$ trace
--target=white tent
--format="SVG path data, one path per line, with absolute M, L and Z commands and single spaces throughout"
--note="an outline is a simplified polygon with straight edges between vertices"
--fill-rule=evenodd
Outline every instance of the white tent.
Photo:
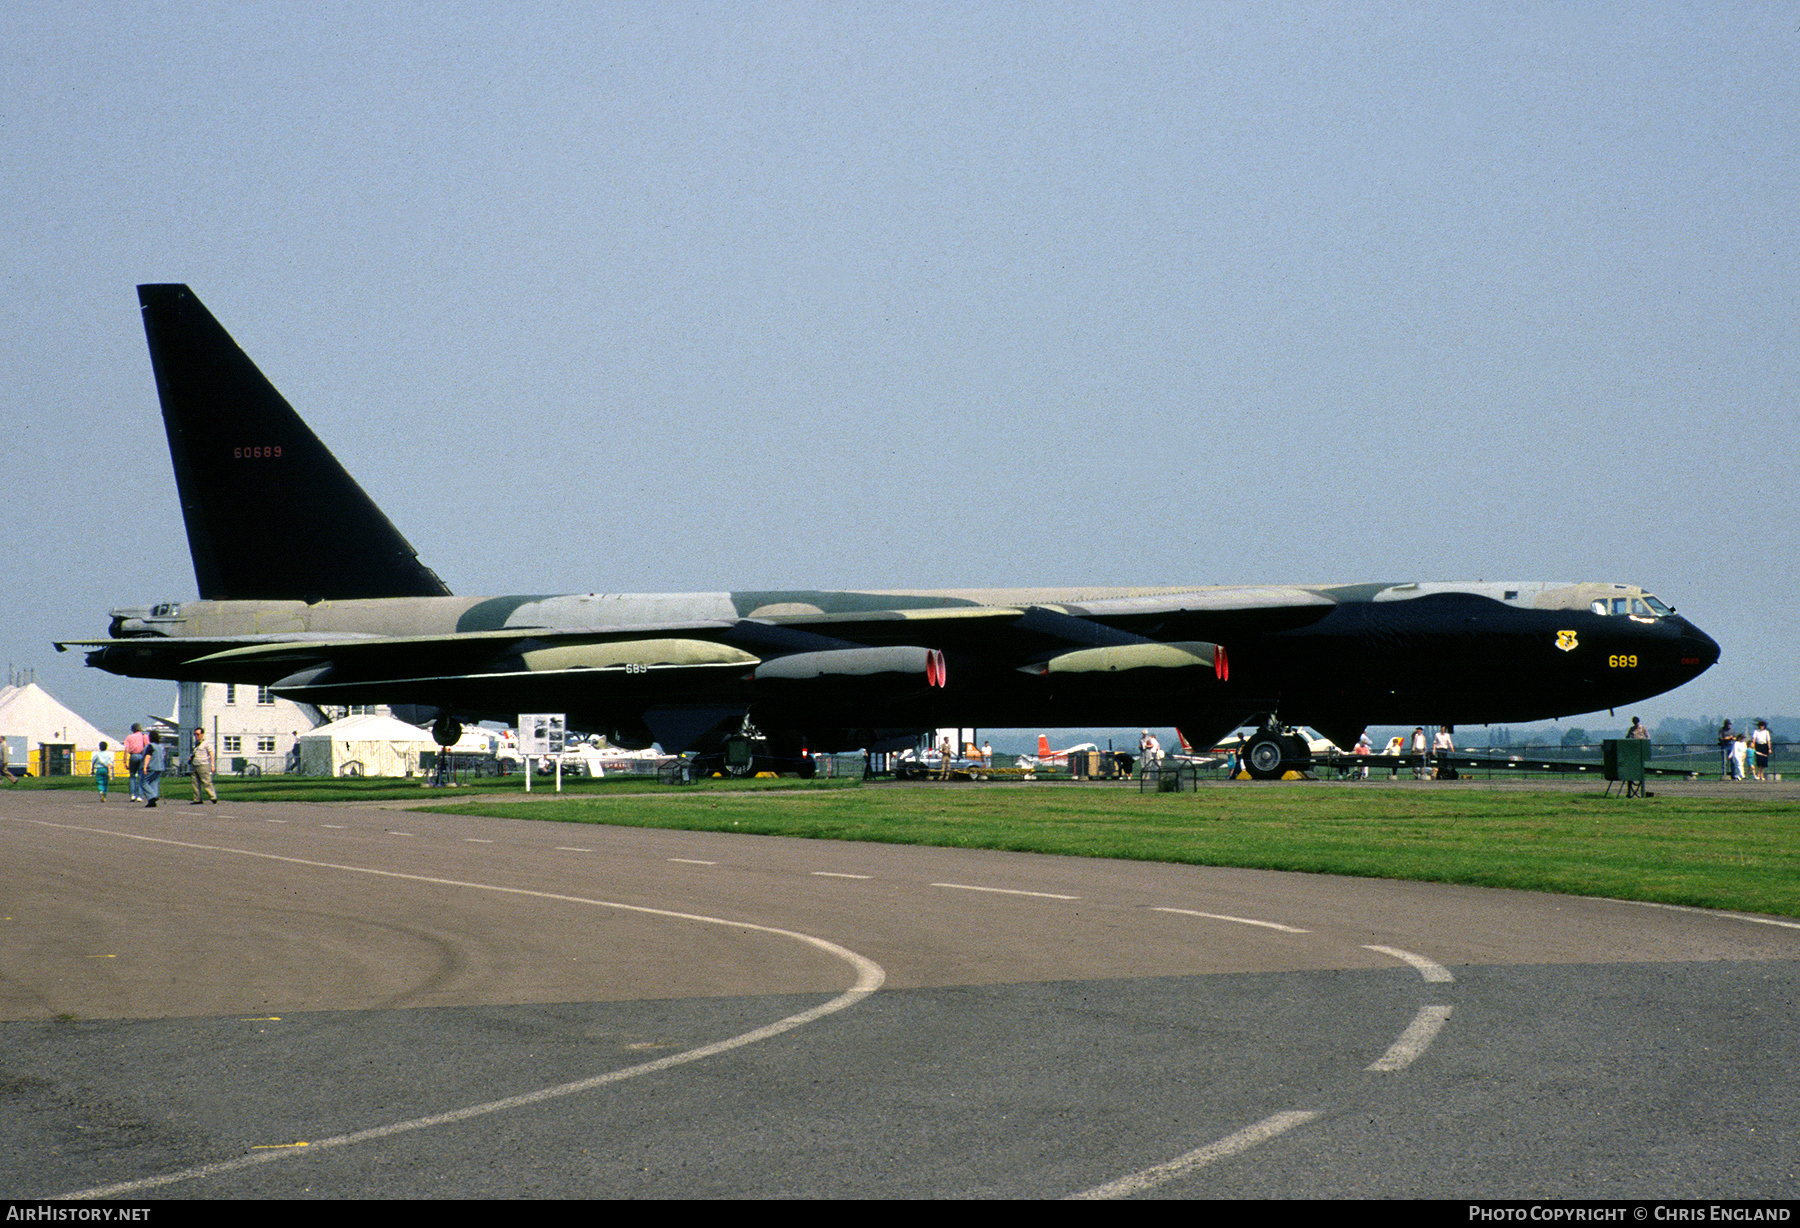
M 433 739 L 427 731 L 386 716 L 363 713 L 321 726 L 299 737 L 302 775 L 413 776 L 420 772 L 420 753 L 435 749 Z
M 121 748 L 122 738 L 102 732 L 32 682 L 25 685 L 0 687 L 0 736 L 24 738 L 34 773 L 43 771 L 37 760 L 38 752 L 44 744 L 75 747 L 72 771 L 83 774 L 88 771 L 91 754 L 102 740 L 109 742 L 109 749 L 116 754 Z

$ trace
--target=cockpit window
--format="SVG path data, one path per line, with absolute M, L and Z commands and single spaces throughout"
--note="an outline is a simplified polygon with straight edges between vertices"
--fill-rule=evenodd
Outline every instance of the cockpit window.
M 1642 619 L 1648 619 L 1672 614 L 1673 610 L 1653 596 L 1646 594 L 1642 596 L 1604 598 L 1593 601 L 1589 608 L 1596 615 L 1630 616 Z

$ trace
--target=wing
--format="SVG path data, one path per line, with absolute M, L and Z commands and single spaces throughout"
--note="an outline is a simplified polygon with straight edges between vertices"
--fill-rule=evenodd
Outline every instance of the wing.
M 1334 602 L 1308 590 L 1256 588 L 1019 604 L 936 604 L 910 609 L 901 595 L 887 608 L 769 612 L 760 616 L 572 629 L 539 626 L 411 636 L 288 634 L 229 637 L 146 637 L 101 641 L 66 641 L 58 648 L 87 648 L 91 665 L 132 676 L 266 685 L 286 698 L 317 705 L 376 703 L 425 705 L 469 716 L 504 718 L 522 711 L 565 711 L 578 728 L 648 728 L 666 747 L 680 743 L 691 723 L 708 727 L 735 714 L 802 728 L 926 725 L 952 720 L 1004 727 L 1093 701 L 1135 713 L 1139 695 L 1159 711 L 1179 702 L 1187 713 L 1230 680 L 1226 639 L 1245 630 L 1303 625 L 1331 608 Z

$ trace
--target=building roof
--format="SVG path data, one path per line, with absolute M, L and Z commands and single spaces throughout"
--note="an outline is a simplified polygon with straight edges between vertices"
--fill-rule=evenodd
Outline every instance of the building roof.
M 122 744 L 122 738 L 104 733 L 33 682 L 25 685 L 0 687 L 0 735 L 26 737 L 29 746 L 50 743 L 72 744 L 82 749 L 93 750 L 103 739 L 115 750 Z
M 356 714 L 316 728 L 301 735 L 301 740 L 324 738 L 342 741 L 363 741 L 380 740 L 414 742 L 435 745 L 430 734 L 426 731 L 392 717 L 373 714 Z

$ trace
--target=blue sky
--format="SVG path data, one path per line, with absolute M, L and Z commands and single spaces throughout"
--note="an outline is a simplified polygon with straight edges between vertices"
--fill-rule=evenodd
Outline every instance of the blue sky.
M 52 2 L 0 15 L 4 315 L 0 431 L 11 515 L 1 654 L 103 727 L 168 707 L 167 688 L 99 676 L 48 642 L 103 631 L 106 610 L 194 592 L 132 286 L 188 281 L 457 593 L 1482 578 L 1622 580 L 1649 586 L 1722 642 L 1721 665 L 1641 714 L 1800 712 L 1793 632 L 1796 334 L 1800 6 L 1756 5 L 781 4 L 79 4 Z

